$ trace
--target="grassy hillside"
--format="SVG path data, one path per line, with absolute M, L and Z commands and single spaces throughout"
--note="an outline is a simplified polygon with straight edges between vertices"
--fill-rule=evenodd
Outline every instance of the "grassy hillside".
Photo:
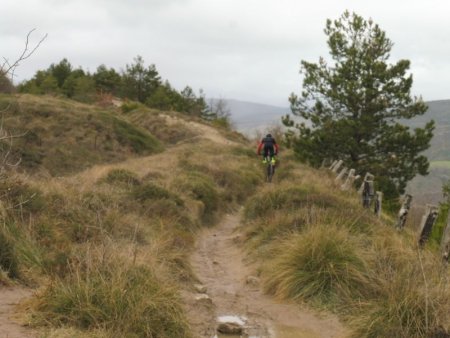
M 56 176 L 75 172 L 89 167 L 94 164 L 115 162 L 123 160 L 131 156 L 139 156 L 153 154 L 163 150 L 162 143 L 149 132 L 127 121 L 118 111 L 103 109 L 69 100 L 57 99 L 50 96 L 44 97 L 25 95 L 14 97 L 2 95 L 0 99 L 0 111 L 9 107 L 4 119 L 4 128 L 15 135 L 25 135 L 15 140 L 14 155 L 22 160 L 20 168 L 29 172 L 44 171 Z
M 266 292 L 282 299 L 293 300 L 337 313 L 352 328 L 354 337 L 448 337 L 450 303 L 450 292 L 447 281 L 448 271 L 442 267 L 438 254 L 431 249 L 420 250 L 417 246 L 415 234 L 410 230 L 400 234 L 393 229 L 394 219 L 386 217 L 379 221 L 371 212 L 362 209 L 354 193 L 343 193 L 328 172 L 317 171 L 284 161 L 285 171 L 280 184 L 264 187 L 249 199 L 245 207 L 245 220 L 243 226 L 246 232 L 245 245 L 250 255 L 259 263 L 261 275 Z
M 187 257 L 193 246 L 196 230 L 203 226 L 212 226 L 223 212 L 236 208 L 263 180 L 254 160 L 254 155 L 237 136 L 185 118 L 181 115 L 139 109 L 125 114 L 53 98 L 22 96 L 7 118 L 7 126 L 21 131 L 31 127 L 41 140 L 30 143 L 17 143 L 17 153 L 41 151 L 42 161 L 26 167 L 27 174 L 10 173 L 2 185 L 1 211 L 3 226 L 0 230 L 0 283 L 7 284 L 19 282 L 38 287 L 38 293 L 29 305 L 29 323 L 42 331 L 44 337 L 192 337 L 180 301 L 180 290 L 196 281 L 189 267 Z M 96 149 L 90 142 L 97 131 L 101 140 Z M 63 165 L 59 164 L 61 148 L 68 154 Z M 54 178 L 47 175 L 32 175 L 43 170 L 60 176 Z M 113 150 L 102 144 L 107 139 Z M 153 136 L 149 130 L 158 124 Z M 3 96 L 3 102 L 11 99 Z M 64 129 L 63 133 L 52 132 Z
M 387 216 L 380 220 L 361 208 L 354 193 L 340 191 L 327 171 L 316 171 L 292 161 L 285 154 L 273 185 L 265 184 L 260 164 L 245 139 L 236 133 L 216 128 L 174 112 L 162 112 L 135 105 L 122 110 L 106 109 L 49 97 L 37 97 L 26 95 L 16 101 L 8 96 L 1 97 L 1 103 L 12 102 L 5 118 L 6 127 L 16 132 L 30 130 L 26 135 L 38 135 L 28 140 L 19 138 L 14 151 L 25 159 L 18 172 L 10 172 L 1 183 L 0 215 L 4 224 L 0 229 L 0 284 L 22 283 L 37 288 L 37 294 L 26 306 L 27 322 L 41 332 L 42 337 L 131 337 L 192 338 L 180 295 L 182 289 L 191 288 L 196 281 L 188 262 L 198 230 L 215 224 L 225 212 L 235 211 L 244 204 L 244 244 L 259 269 L 266 292 L 279 298 L 293 300 L 338 313 L 352 329 L 355 337 L 446 337 L 449 327 L 450 296 L 447 283 L 448 271 L 442 268 L 439 257 L 432 249 L 418 250 L 412 232 L 398 233 L 392 229 L 393 220 Z M 26 154 L 32 158 L 39 154 L 40 161 L 25 161 Z

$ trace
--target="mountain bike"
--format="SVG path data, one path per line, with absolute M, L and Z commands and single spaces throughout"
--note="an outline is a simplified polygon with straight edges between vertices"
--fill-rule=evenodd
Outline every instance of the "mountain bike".
M 270 157 L 272 156 L 268 155 L 265 158 L 266 164 L 267 162 L 266 173 L 266 180 L 268 183 L 272 182 L 272 179 L 275 172 L 275 165 L 276 167 L 275 157 Z

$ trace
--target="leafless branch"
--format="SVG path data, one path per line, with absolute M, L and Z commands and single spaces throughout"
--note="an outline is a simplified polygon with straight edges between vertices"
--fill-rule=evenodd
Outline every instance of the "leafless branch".
M 5 58 L 0 70 L 2 72 L 6 75 L 9 74 L 12 80 L 14 76 L 15 69 L 19 66 L 20 62 L 29 58 L 39 47 L 46 38 L 47 38 L 48 34 L 45 34 L 34 47 L 30 49 L 30 35 L 37 29 L 33 29 L 28 32 L 25 43 L 25 46 L 21 54 L 13 63 L 9 63 L 9 60 Z
M 16 167 L 20 164 L 21 160 L 20 158 L 14 162 L 10 162 L 9 158 L 12 152 L 14 139 L 22 137 L 27 134 L 25 133 L 12 134 L 5 130 L 4 125 L 3 115 L 11 108 L 12 104 L 10 101 L 5 108 L 0 109 L 1 118 L 0 125 L 0 178 L 4 178 L 9 168 Z M 30 38 L 35 29 L 31 29 L 27 34 L 25 42 L 25 46 L 18 58 L 17 58 L 11 63 L 7 58 L 3 57 L 3 62 L 0 63 L 0 76 L 6 77 L 12 84 L 15 76 L 16 69 L 20 64 L 23 61 L 29 58 L 40 46 L 47 37 L 46 33 L 34 46 L 30 45 Z

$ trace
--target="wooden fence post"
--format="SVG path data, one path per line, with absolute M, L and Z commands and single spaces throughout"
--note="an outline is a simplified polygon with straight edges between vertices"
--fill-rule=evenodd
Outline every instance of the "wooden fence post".
M 348 170 L 345 166 L 337 176 L 335 179 L 336 182 L 342 179 L 343 179 L 344 176 L 347 172 Z
M 352 186 L 355 180 L 359 178 L 360 177 L 359 175 L 355 175 L 355 169 L 351 169 L 347 177 L 347 178 L 343 185 L 342 183 L 341 189 L 345 191 L 349 190 Z
M 373 175 L 368 172 L 367 172 L 364 177 L 364 179 L 359 189 L 358 188 L 358 193 L 361 195 L 363 193 L 364 187 L 364 182 L 369 181 L 374 181 L 374 175 Z
M 407 216 L 409 212 L 411 205 L 412 200 L 412 196 L 408 194 L 407 193 L 404 197 L 403 202 L 398 214 L 398 220 L 396 224 L 396 228 L 399 230 L 402 230 L 406 222 Z
M 382 202 L 383 194 L 381 191 L 377 191 L 376 194 L 376 196 L 374 208 L 374 213 L 379 217 L 381 216 L 382 206 Z
M 450 257 L 450 212 L 447 219 L 447 224 L 442 237 L 441 242 L 441 249 L 442 259 L 446 262 L 448 262 Z
M 329 170 L 332 170 L 337 163 L 339 161 L 335 160 L 334 160 L 329 168 Z
M 363 188 L 361 196 L 362 196 L 362 203 L 364 208 L 369 208 L 371 204 L 372 200 L 374 196 L 374 184 L 373 180 L 370 180 L 366 179 L 363 183 Z
M 337 173 L 341 166 L 342 166 L 343 162 L 342 160 L 339 160 L 335 165 L 332 170 L 332 172 Z
M 321 166 L 321 168 L 325 168 L 326 164 L 328 163 L 329 165 L 329 159 L 325 159 L 325 157 L 322 161 Z
M 429 237 L 432 231 L 433 226 L 436 220 L 438 215 L 439 209 L 437 206 L 427 204 L 425 213 L 422 219 L 421 224 L 419 230 L 419 238 L 418 242 L 421 247 L 425 244 Z

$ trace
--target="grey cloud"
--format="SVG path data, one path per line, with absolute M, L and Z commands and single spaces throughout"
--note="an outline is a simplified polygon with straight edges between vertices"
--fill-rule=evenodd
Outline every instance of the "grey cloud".
M 19 71 L 20 79 L 30 77 L 38 69 L 46 68 L 51 63 L 66 57 L 75 65 L 92 71 L 102 63 L 119 69 L 139 54 L 149 63 L 155 63 L 162 76 L 179 89 L 188 84 L 196 89 L 203 88 L 208 95 L 248 100 L 258 100 L 263 103 L 286 105 L 289 93 L 300 89 L 301 79 L 298 73 L 300 60 L 316 61 L 328 53 L 323 29 L 327 18 L 337 19 L 345 9 L 353 10 L 365 17 L 372 17 L 394 42 L 392 61 L 404 58 L 411 59 L 414 76 L 414 92 L 424 95 L 425 99 L 447 98 L 446 80 L 450 75 L 450 68 L 447 64 L 450 47 L 446 42 L 450 24 L 446 17 L 450 6 L 445 0 L 422 0 L 383 0 L 369 2 L 357 0 L 336 1 L 332 0 L 244 0 L 95 0 L 2 0 L 2 22 L 0 26 L 0 56 L 14 57 L 23 45 L 24 38 L 30 28 L 38 28 L 33 37 L 34 41 L 47 32 L 49 37 L 33 57 L 22 65 Z

